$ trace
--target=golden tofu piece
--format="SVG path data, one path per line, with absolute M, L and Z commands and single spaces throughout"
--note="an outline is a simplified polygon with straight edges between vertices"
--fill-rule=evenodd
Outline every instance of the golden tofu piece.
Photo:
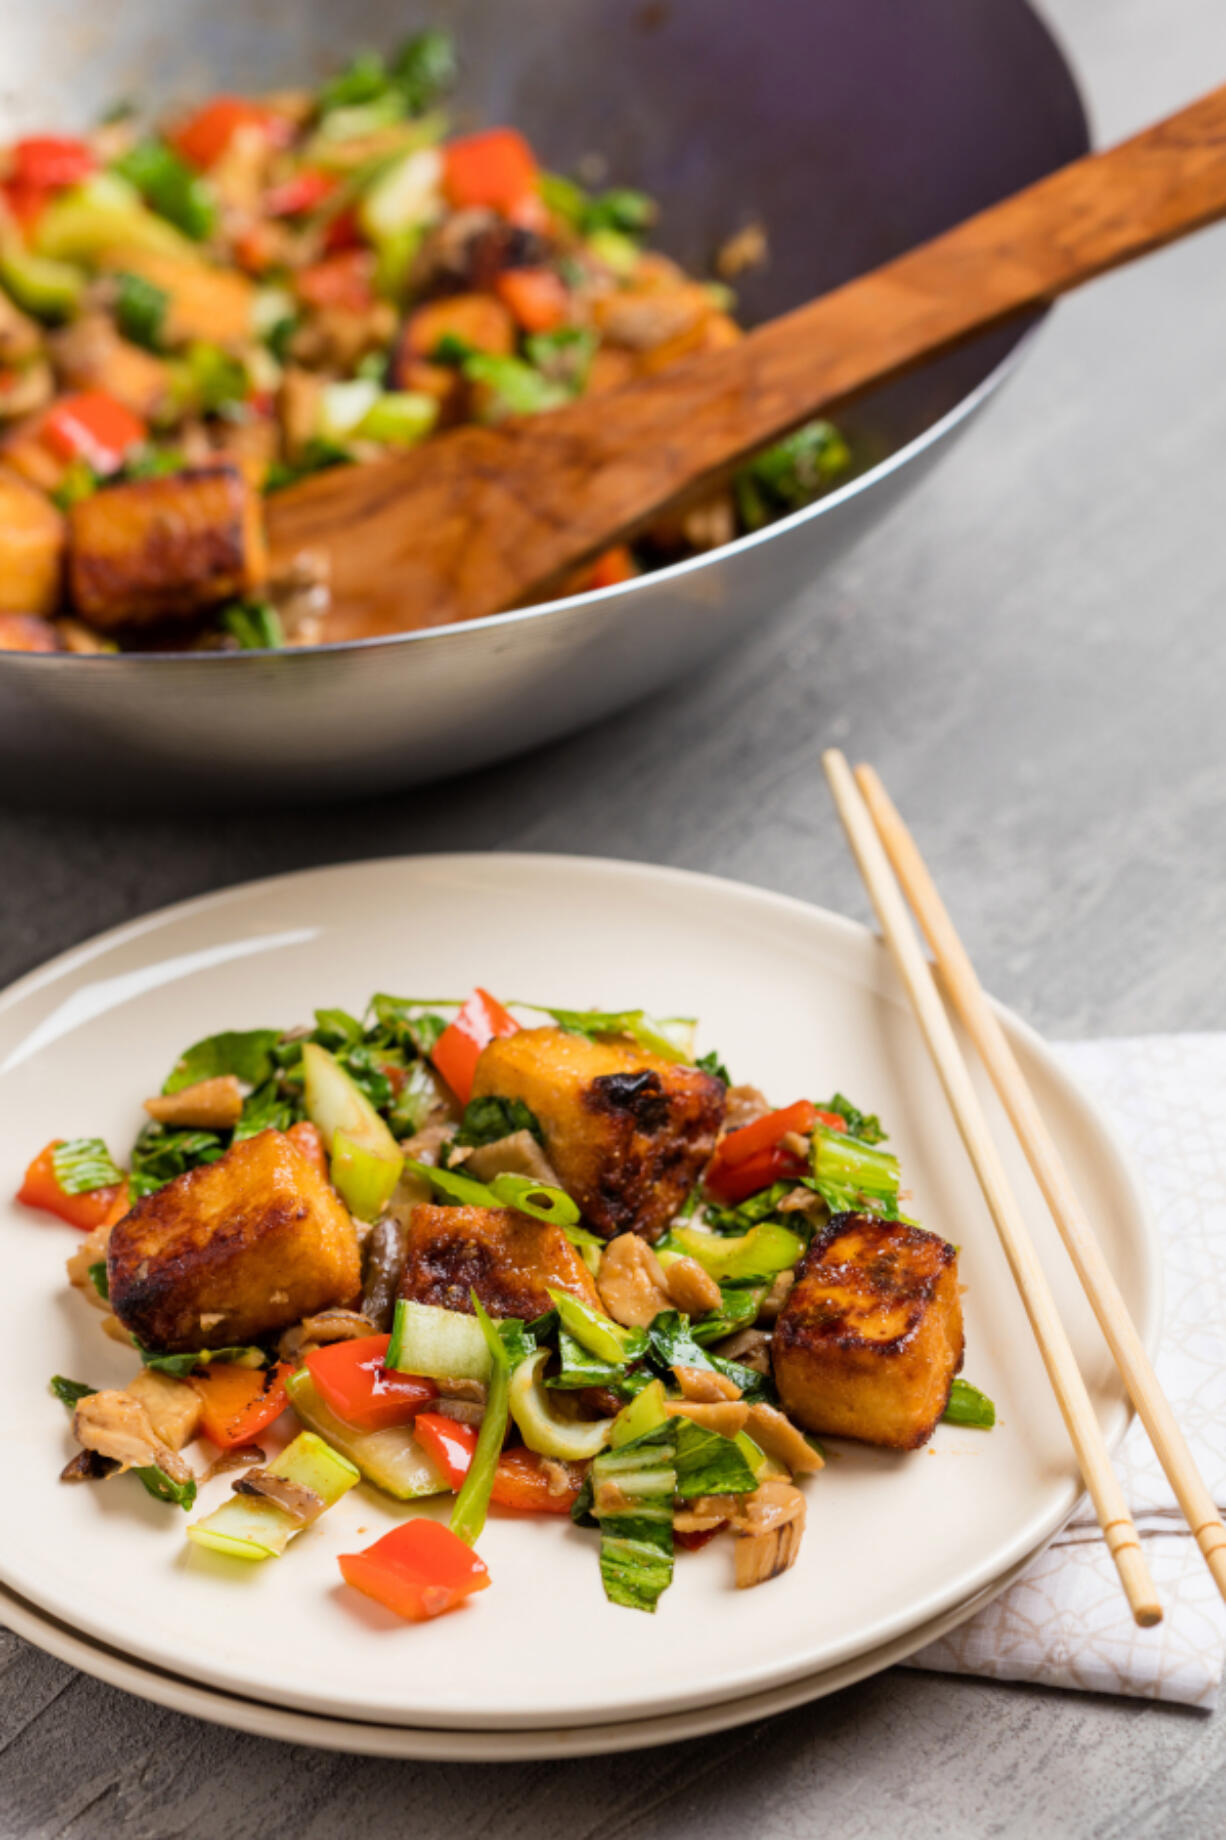
M 722 1081 L 693 1067 L 673 1063 L 620 1038 L 596 1041 L 552 1027 L 526 1030 L 490 1041 L 477 1062 L 472 1094 L 522 1100 L 542 1126 L 548 1159 L 592 1226 L 608 1238 L 632 1230 L 648 1240 L 658 1239 L 688 1194 L 713 1149 L 723 1118 L 725 1091 Z
M 110 1304 L 122 1323 L 147 1347 L 176 1352 L 248 1343 L 279 1331 L 328 1306 L 348 1303 L 360 1289 L 360 1262 L 355 1230 L 348 1212 L 323 1176 L 282 1133 L 270 1130 L 236 1144 L 218 1162 L 189 1171 L 138 1203 L 111 1231 L 107 1256 Z
M 955 1249 L 938 1236 L 897 1221 L 842 1213 L 815 1238 L 779 1316 L 771 1346 L 775 1382 L 787 1414 L 809 1430 L 899 1449 L 915 1449 L 930 1437 L 948 1402 L 951 1383 L 962 1363 L 964 1338 Z
M 421 1204 L 412 1210 L 399 1295 L 405 1299 L 472 1314 L 470 1291 L 474 1291 L 492 1317 L 531 1320 L 553 1308 L 549 1288 L 564 1290 L 599 1310 L 603 1309 L 587 1267 L 560 1227 L 507 1209 Z
M 263 582 L 267 564 L 259 496 L 234 463 L 220 462 L 157 478 L 142 479 L 107 488 L 73 505 L 69 525 L 69 583 L 77 611 L 105 631 L 171 616 L 189 616 L 210 605 L 249 593 Z
M 8 467 L 0 467 L 0 611 L 31 615 L 45 615 L 53 612 L 60 601 L 65 534 L 64 517 L 42 492 Z
M 254 284 L 237 270 L 215 267 L 203 262 L 149 249 L 120 248 L 106 252 L 101 259 L 102 268 L 139 275 L 169 296 L 162 336 L 172 346 L 200 340 L 225 346 L 246 343 L 253 337 L 252 313 L 256 290 Z

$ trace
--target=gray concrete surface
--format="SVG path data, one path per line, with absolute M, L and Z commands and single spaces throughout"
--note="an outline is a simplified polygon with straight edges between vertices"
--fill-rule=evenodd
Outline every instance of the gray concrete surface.
M 1226 440 L 1226 229 L 1100 283 L 1060 309 L 1016 379 L 935 479 L 808 604 L 697 681 L 582 738 L 456 785 L 346 811 L 123 822 L 0 814 L 4 980 L 100 928 L 167 901 L 276 869 L 404 850 L 513 846 L 610 854 L 711 869 L 863 915 L 865 905 L 817 775 L 818 745 L 834 739 L 877 762 L 909 814 L 991 986 L 1049 1032 L 1067 1035 L 1226 1027 L 1226 743 L 1226 577 L 1221 456 Z M 587 1840 L 907 1835 L 909 1840 L 1198 1840 L 1226 1833 L 1226 1717 L 896 1672 L 762 1726 L 631 1758 L 483 1769 L 369 1763 L 221 1733 L 114 1693 L 0 1633 L 0 1836 L 314 1839 L 339 1833 Z M 1226 8 L 1211 0 L 1053 0 L 1047 9 L 1082 72 L 1100 140 L 1124 134 L 1226 77 Z

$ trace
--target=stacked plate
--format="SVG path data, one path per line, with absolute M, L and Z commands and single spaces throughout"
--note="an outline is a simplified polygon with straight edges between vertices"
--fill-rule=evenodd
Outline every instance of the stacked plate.
M 726 1541 L 684 1557 L 654 1618 L 605 1604 L 592 1536 L 563 1522 L 492 1516 L 481 1544 L 493 1585 L 462 1613 L 408 1627 L 341 1585 L 335 1554 L 368 1544 L 404 1514 L 368 1488 L 355 1489 L 280 1560 L 248 1567 L 186 1547 L 182 1518 L 130 1488 L 61 1488 L 56 1475 L 67 1449 L 62 1411 L 45 1389 L 53 1371 L 105 1386 L 130 1378 L 131 1364 L 62 1281 L 71 1232 L 15 1207 L 6 1229 L 8 1295 L 17 1302 L 0 1354 L 8 1512 L 0 1529 L 0 1619 L 79 1668 L 149 1698 L 248 1731 L 374 1754 L 466 1759 L 557 1757 L 661 1743 L 755 1719 L 834 1690 L 904 1657 L 1002 1590 L 1071 1512 L 1080 1490 L 1071 1453 L 1007 1269 L 915 1027 L 879 946 L 864 929 L 792 900 L 680 872 L 574 858 L 457 855 L 373 863 L 277 879 L 188 904 L 107 935 L 31 975 L 0 1000 L 0 1076 L 11 1192 L 28 1157 L 52 1136 L 100 1134 L 122 1152 L 140 1124 L 139 1104 L 187 1043 L 221 1027 L 291 1026 L 325 1005 L 361 1010 L 372 991 L 461 995 L 478 982 L 506 998 L 699 1017 L 701 1044 L 779 1101 L 841 1089 L 886 1121 L 916 1216 L 960 1245 L 967 1323 L 967 1375 L 997 1399 L 1000 1422 L 991 1434 L 944 1426 L 924 1452 L 904 1456 L 843 1444 L 808 1489 L 809 1525 L 797 1566 L 764 1588 L 735 1592 Z M 1107 1128 L 1030 1030 L 1006 1016 L 1008 1031 L 1103 1235 L 1120 1284 L 1152 1346 L 1159 1322 L 1157 1255 L 1136 1188 Z M 1121 1436 L 1128 1414 L 1117 1376 L 1061 1246 L 985 1084 L 985 1098 L 1109 1440 Z M 206 1510 L 229 1491 L 220 1478 L 201 1491 Z

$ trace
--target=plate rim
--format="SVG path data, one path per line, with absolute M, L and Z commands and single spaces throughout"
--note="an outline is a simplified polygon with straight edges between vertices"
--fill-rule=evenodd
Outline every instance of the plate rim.
M 867 946 L 887 971 L 880 993 L 906 1010 L 880 939 L 868 926 L 799 897 L 701 871 L 624 859 L 553 852 L 457 851 L 368 857 L 340 864 L 325 864 L 233 884 L 169 904 L 108 929 L 34 967 L 0 993 L 0 1019 L 18 1004 L 115 949 L 215 908 L 315 879 L 341 883 L 356 873 L 384 870 L 415 872 L 473 866 L 488 874 L 490 863 L 526 869 L 548 867 L 709 890 L 774 908 L 828 932 L 862 953 Z M 926 1612 L 913 1621 L 900 1611 L 893 1626 L 864 1641 L 853 1636 L 818 1671 L 799 1663 L 764 1662 L 742 1676 L 736 1698 L 746 1698 L 843 1665 L 894 1641 L 978 1593 L 1053 1537 L 1074 1511 L 1084 1491 L 1071 1473 L 1063 1492 L 1023 1551 L 1012 1545 L 944 1591 L 930 1594 Z M 1035 1057 L 1062 1096 L 1097 1133 L 1130 1200 L 1144 1266 L 1146 1311 L 1138 1326 L 1152 1355 L 1162 1322 L 1161 1249 L 1143 1189 L 1113 1125 L 1034 1028 L 993 998 L 993 1008 L 1009 1030 Z M 636 1718 L 655 1718 L 720 1705 L 730 1698 L 725 1687 L 672 1691 Z M 487 1713 L 447 1713 L 418 1729 L 465 1731 L 508 1729 Z M 344 1719 L 354 1713 L 316 1693 L 293 1697 L 283 1692 L 278 1704 L 318 1716 Z M 1107 1434 L 1108 1449 L 1115 1449 L 1135 1415 L 1125 1392 L 1114 1407 L 1119 1422 Z M 559 1715 L 556 1723 L 574 1731 L 611 1722 L 596 1710 Z M 233 1687 L 221 1665 L 201 1664 L 197 1678 L 229 1693 Z M 88 1640 L 109 1645 L 110 1634 L 83 1617 L 71 1626 Z M 137 1638 L 127 1651 L 131 1658 L 160 1669 L 159 1658 Z M 0 1554 L 0 1586 L 24 1598 L 29 1584 L 14 1582 Z M 359 1722 L 392 1726 L 396 1721 L 365 1709 L 357 1713 Z M 524 1723 L 517 1729 L 541 1729 Z

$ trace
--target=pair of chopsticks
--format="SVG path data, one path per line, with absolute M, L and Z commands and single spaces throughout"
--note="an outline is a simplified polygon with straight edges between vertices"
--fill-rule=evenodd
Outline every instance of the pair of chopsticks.
M 1163 1610 L 1073 1351 L 951 1026 L 933 974 L 906 906 L 908 900 L 931 947 L 947 995 L 973 1041 L 1013 1125 L 1132 1399 L 1212 1575 L 1226 1598 L 1226 1529 L 1183 1437 L 1114 1277 L 1072 1185 L 1070 1175 L 914 841 L 874 769 L 861 765 L 853 775 L 841 751 L 828 750 L 822 760 L 840 818 L 993 1218 L 1077 1456 L 1081 1472 L 1136 1623 L 1144 1628 L 1162 1621 Z

